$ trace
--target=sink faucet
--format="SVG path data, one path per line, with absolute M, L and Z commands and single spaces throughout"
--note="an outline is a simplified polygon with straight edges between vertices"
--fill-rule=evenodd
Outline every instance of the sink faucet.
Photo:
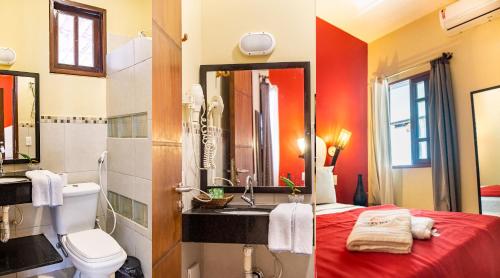
M 0 141 L 0 174 L 4 175 L 4 169 L 3 165 L 4 159 L 5 150 L 4 143 L 3 141 Z
M 242 196 L 241 195 L 241 199 L 250 205 L 250 207 L 255 207 L 255 198 L 253 188 L 253 184 L 254 182 L 253 177 L 252 175 L 248 175 L 246 179 L 245 190 Z M 250 197 L 246 196 L 246 194 L 249 189 L 250 189 Z

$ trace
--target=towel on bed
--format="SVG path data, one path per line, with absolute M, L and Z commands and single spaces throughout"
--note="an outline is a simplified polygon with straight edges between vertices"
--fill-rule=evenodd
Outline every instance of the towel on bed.
M 376 252 L 383 252 L 403 254 L 410 253 L 413 241 L 411 230 L 411 215 L 407 209 L 398 209 L 394 210 L 379 210 L 365 211 L 360 214 L 347 240 L 346 248 L 351 251 Z
M 432 229 L 434 225 L 434 220 L 428 217 L 418 217 L 412 216 L 411 221 L 411 230 L 413 238 L 418 239 L 427 239 L 431 238 L 432 234 Z

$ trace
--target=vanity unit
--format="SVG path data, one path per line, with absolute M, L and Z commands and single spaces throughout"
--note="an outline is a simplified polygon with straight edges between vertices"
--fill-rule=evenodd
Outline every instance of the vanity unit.
M 3 207 L 32 202 L 32 183 L 25 175 L 25 171 L 15 172 L 5 172 L 3 164 L 26 164 L 31 162 L 22 155 L 29 157 L 33 160 L 40 161 L 40 126 L 39 103 L 39 74 L 35 73 L 12 71 L 0 71 L 0 95 L 4 101 L 0 107 L 0 118 L 3 125 L 0 129 L 0 151 L 2 155 L 0 162 L 0 206 Z M 10 239 L 6 243 L 0 242 L 0 276 L 62 262 L 63 259 L 49 241 L 43 234 Z M 10 210 L 15 209 L 11 206 Z
M 285 62 L 276 63 L 205 65 L 200 66 L 200 81 L 201 89 L 192 90 L 190 98 L 196 100 L 189 106 L 191 115 L 188 130 L 201 130 L 199 135 L 194 132 L 189 136 L 199 136 L 200 149 L 184 155 L 198 155 L 203 168 L 199 173 L 201 190 L 208 192 L 216 188 L 223 189 L 226 194 L 243 193 L 242 200 L 249 205 L 236 206 L 232 205 L 222 209 L 195 208 L 184 212 L 182 216 L 182 241 L 187 242 L 257 244 L 268 245 L 269 215 L 276 205 L 255 205 L 254 193 L 290 194 L 292 190 L 283 183 L 282 176 L 294 182 L 301 194 L 312 194 L 312 148 L 308 148 L 302 153 L 297 144 L 298 139 L 304 141 L 308 147 L 312 139 L 310 79 L 310 62 Z M 195 107 L 195 103 L 203 103 L 205 107 Z
M 257 244 L 266 245 L 268 240 L 269 218 L 269 214 L 275 206 L 271 205 L 269 206 L 258 206 L 254 207 L 242 206 L 231 206 L 221 209 L 212 209 L 196 208 L 183 213 L 182 218 L 182 242 L 226 243 Z

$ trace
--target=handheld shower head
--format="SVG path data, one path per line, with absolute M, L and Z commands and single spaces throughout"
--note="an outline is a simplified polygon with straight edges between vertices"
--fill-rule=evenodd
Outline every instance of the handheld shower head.
M 106 151 L 104 151 L 100 156 L 98 159 L 98 164 L 102 165 L 104 163 L 106 156 L 108 152 Z

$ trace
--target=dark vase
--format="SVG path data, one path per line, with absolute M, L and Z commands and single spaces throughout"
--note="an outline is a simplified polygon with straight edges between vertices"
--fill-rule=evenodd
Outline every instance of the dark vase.
M 354 205 L 362 206 L 366 206 L 367 204 L 367 195 L 364 189 L 362 178 L 362 175 L 360 174 L 359 173 L 358 178 L 357 185 L 353 200 Z

